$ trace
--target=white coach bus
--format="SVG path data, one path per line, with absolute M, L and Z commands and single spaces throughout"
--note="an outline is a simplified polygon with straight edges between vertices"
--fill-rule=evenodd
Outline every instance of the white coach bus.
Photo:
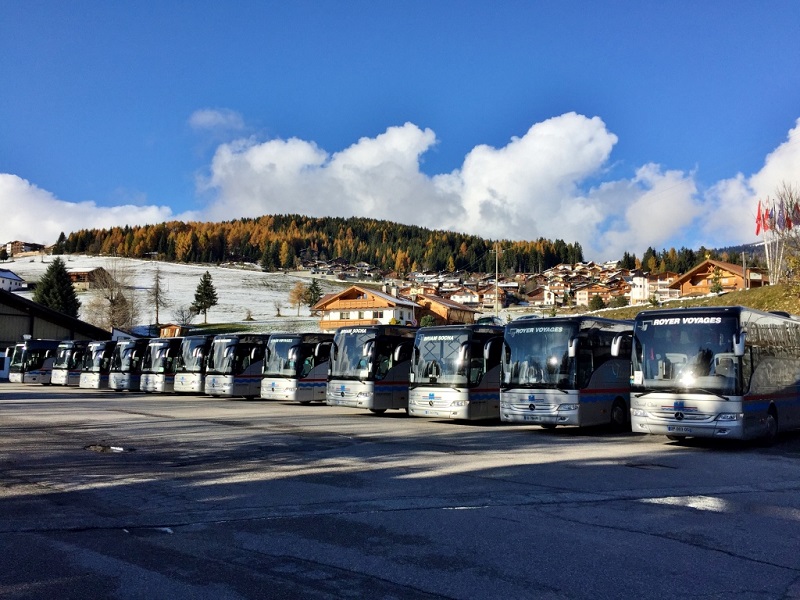
M 409 414 L 413 416 L 463 420 L 500 419 L 500 360 L 503 343 L 504 328 L 500 326 L 482 325 L 451 325 L 421 328 L 417 331 L 411 365 L 409 393 Z
M 51 383 L 54 385 L 75 386 L 79 385 L 82 368 L 83 356 L 88 346 L 89 342 L 85 340 L 66 340 L 59 343 L 53 364 L 51 375 Z
M 306 404 L 313 402 L 325 402 L 326 394 L 328 363 L 333 337 L 331 333 L 276 333 L 271 335 L 267 344 L 260 395 L 262 399 L 284 400 Z
M 221 334 L 214 337 L 208 358 L 205 383 L 205 393 L 212 396 L 257 398 L 260 394 L 263 365 L 266 345 L 270 337 L 268 334 Z
M 506 325 L 501 388 L 501 420 L 505 422 L 535 424 L 547 428 L 570 425 L 582 427 L 608 424 L 619 431 L 629 428 L 630 374 L 630 345 L 633 322 L 586 316 L 572 316 L 514 321 Z
M 410 360 L 417 327 L 393 325 L 370 325 L 361 327 L 346 327 L 338 329 L 335 334 L 329 364 L 326 401 L 328 405 L 367 409 L 376 414 L 384 413 L 388 409 L 408 409 Z
M 196 335 L 184 337 L 182 341 L 175 374 L 174 391 L 181 393 L 188 393 L 203 394 L 206 372 L 207 359 L 214 337 L 213 333 L 206 335 Z
M 763 312 L 739 306 L 649 310 L 638 314 L 635 320 L 632 377 L 631 413 L 633 432 L 660 434 L 674 440 L 690 437 L 747 439 L 760 438 L 770 444 L 781 431 L 800 427 L 800 321 L 783 314 Z

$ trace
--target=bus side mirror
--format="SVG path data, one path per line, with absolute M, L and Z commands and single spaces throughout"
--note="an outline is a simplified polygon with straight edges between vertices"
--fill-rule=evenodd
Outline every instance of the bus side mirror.
M 572 358 L 576 357 L 577 353 L 578 339 L 576 338 L 570 338 L 568 345 L 568 357 Z
M 620 353 L 620 350 L 622 342 L 622 336 L 615 336 L 612 341 L 611 348 L 611 355 L 614 357 L 619 357 Z
M 738 357 L 744 356 L 745 352 L 745 343 L 746 333 L 743 331 L 733 335 L 734 355 Z

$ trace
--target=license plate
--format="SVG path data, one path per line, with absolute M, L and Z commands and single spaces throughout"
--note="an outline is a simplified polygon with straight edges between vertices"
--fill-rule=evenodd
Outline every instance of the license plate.
M 540 421 L 540 417 L 539 416 L 529 415 L 523 415 L 523 420 L 528 421 L 532 421 L 536 422 Z
M 684 426 L 668 426 L 668 430 L 669 432 L 680 433 L 692 433 L 692 428 Z

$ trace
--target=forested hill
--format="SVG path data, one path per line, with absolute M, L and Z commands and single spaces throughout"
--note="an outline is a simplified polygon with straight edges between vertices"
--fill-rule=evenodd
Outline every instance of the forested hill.
M 415 270 L 453 271 L 458 270 L 493 272 L 495 268 L 494 241 L 475 236 L 363 218 L 314 218 L 298 215 L 272 215 L 215 223 L 176 221 L 153 225 L 84 230 L 60 235 L 56 250 L 68 253 L 113 254 L 119 256 L 141 258 L 155 255 L 167 261 L 214 263 L 236 260 L 259 263 L 267 270 L 294 267 L 298 258 L 332 259 L 340 257 L 352 264 L 363 261 L 383 269 L 404 272 Z M 499 265 L 501 270 L 513 269 L 519 272 L 535 272 L 560 264 L 584 261 L 581 244 L 541 238 L 535 241 L 502 241 Z

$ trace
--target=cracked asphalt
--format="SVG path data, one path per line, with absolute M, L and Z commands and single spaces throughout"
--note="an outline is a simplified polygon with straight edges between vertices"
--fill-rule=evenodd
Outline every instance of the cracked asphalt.
M 4 598 L 171 598 L 368 598 L 372 599 L 477 598 L 530 599 L 669 598 L 800 599 L 800 433 L 786 434 L 769 450 L 750 444 L 697 442 L 678 445 L 663 437 L 570 429 L 543 430 L 532 426 L 456 423 L 324 406 L 101 391 L 2 383 L 0 387 L 0 596 Z

